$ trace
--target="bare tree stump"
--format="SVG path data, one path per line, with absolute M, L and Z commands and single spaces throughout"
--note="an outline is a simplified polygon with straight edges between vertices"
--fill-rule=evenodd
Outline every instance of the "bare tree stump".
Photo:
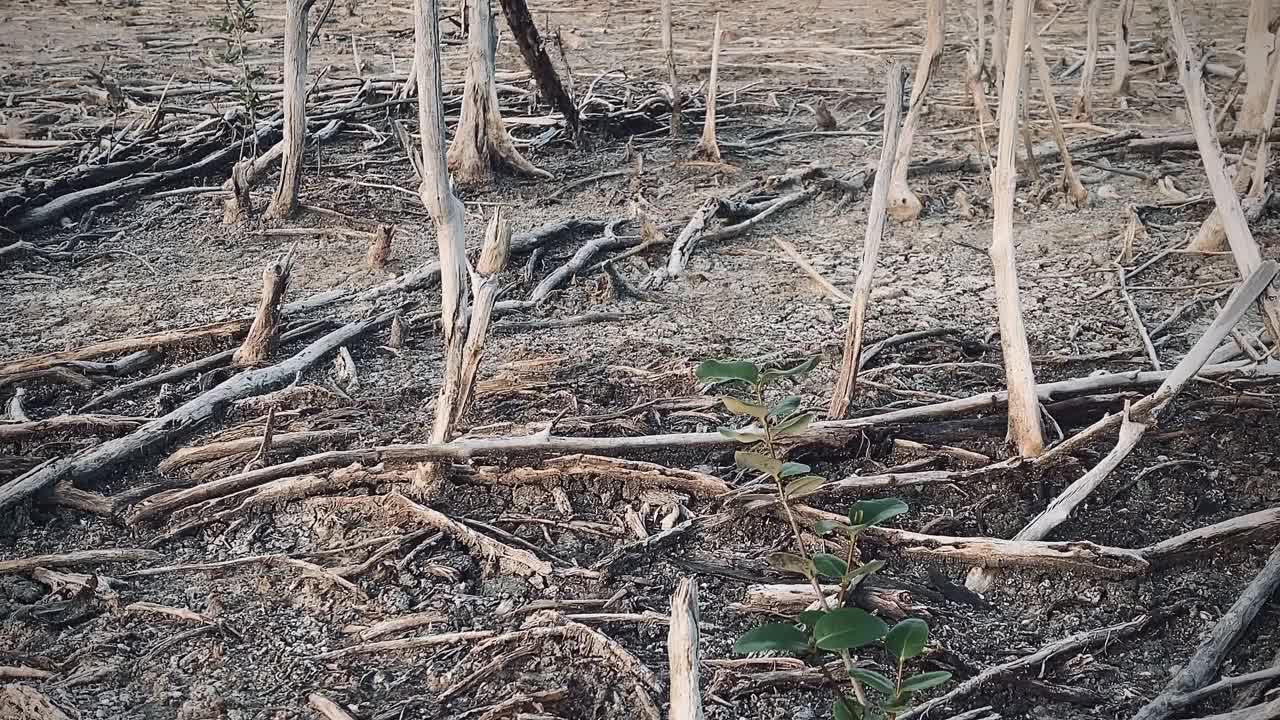
M 699 658 L 698 590 L 695 578 L 684 578 L 678 584 L 671 601 L 671 611 L 668 635 L 668 654 L 670 673 L 670 720 L 702 720 L 703 716 L 699 678 L 700 663 Z
M 308 0 L 286 0 L 286 15 L 284 74 L 284 143 L 280 181 L 267 211 L 269 217 L 286 218 L 296 210 L 303 166 L 306 133 L 306 115 L 305 110 L 308 43 L 307 20 Z
M 380 272 L 385 270 L 390 256 L 392 238 L 394 234 L 395 226 L 386 224 L 379 224 L 373 231 L 366 258 L 368 265 L 371 270 Z
M 721 155 L 716 136 L 716 104 L 718 89 L 718 63 L 721 40 L 720 14 L 716 13 L 710 70 L 706 98 L 706 110 L 702 135 L 700 140 L 693 153 L 695 157 L 708 161 L 717 163 L 721 161 Z
M 888 193 L 888 213 L 897 222 L 916 220 L 921 212 L 922 204 L 907 184 L 907 175 L 915 129 L 921 113 L 929 84 L 941 58 L 945 39 L 945 20 L 946 0 L 929 0 L 927 11 L 927 28 L 925 44 L 918 61 L 911 93 L 910 106 L 902 126 Z
M 1023 50 L 1029 22 L 1031 0 L 1014 0 L 1004 78 L 999 109 L 999 132 L 996 168 L 992 179 L 994 212 L 993 235 L 989 252 L 993 265 L 1001 341 L 1008 389 L 1008 438 L 1024 457 L 1033 457 L 1042 453 L 1044 444 L 1033 370 L 1027 341 L 1019 292 L 1013 238 L 1013 224 L 1015 185 L 1015 151 L 1019 98 L 1023 68 Z
M 468 0 L 469 15 L 468 44 L 468 62 L 460 117 L 448 155 L 448 165 L 460 183 L 481 184 L 489 182 L 491 169 L 503 168 L 530 176 L 549 178 L 551 174 L 534 166 L 515 148 L 502 120 L 495 82 L 494 27 L 491 0 Z
M 846 415 L 856 389 L 856 382 L 860 361 L 867 305 L 871 294 L 873 277 L 887 214 L 892 169 L 898 149 L 903 87 L 906 69 L 900 62 L 891 66 L 886 81 L 886 98 L 883 119 L 883 138 L 881 155 L 873 186 L 858 280 L 846 330 L 841 368 L 828 410 L 828 420 L 840 419 Z
M 266 268 L 263 274 L 263 288 L 257 313 L 247 335 L 239 348 L 232 357 L 232 365 L 236 367 L 257 367 L 266 364 L 278 336 L 281 313 L 279 309 L 280 303 L 286 290 L 295 259 L 296 246 L 290 248 L 283 257 Z
M 1129 91 L 1129 72 L 1130 58 L 1129 47 L 1131 26 L 1135 5 L 1134 0 L 1120 0 L 1120 4 L 1115 34 L 1115 50 L 1114 73 L 1109 93 L 1114 96 L 1126 96 Z
M 576 104 L 564 87 L 544 47 L 533 19 L 524 0 L 499 0 L 510 29 L 526 63 L 532 73 L 540 91 L 563 115 L 572 133 L 576 136 L 580 130 L 580 120 Z
M 500 289 L 498 276 L 506 267 L 510 254 L 511 231 L 507 221 L 500 209 L 494 215 L 486 231 L 486 236 L 471 284 L 474 292 L 474 302 L 463 352 L 462 372 L 458 398 L 451 422 L 456 426 L 469 407 L 474 393 L 474 386 L 495 302 Z
M 1088 122 L 1092 115 L 1092 101 L 1099 47 L 1099 29 L 1102 0 L 1089 0 L 1087 11 L 1087 29 L 1086 56 L 1082 72 L 1081 84 L 1076 96 L 1073 111 L 1074 116 L 1079 120 Z

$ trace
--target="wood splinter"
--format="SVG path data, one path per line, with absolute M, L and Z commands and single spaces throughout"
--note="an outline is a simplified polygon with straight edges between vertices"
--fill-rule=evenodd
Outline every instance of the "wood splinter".
M 670 621 L 668 632 L 668 654 L 670 673 L 670 720 L 702 720 L 703 715 L 699 678 L 699 654 L 698 591 L 696 578 L 684 578 L 679 583 L 672 597 Z
M 239 348 L 232 357 L 232 365 L 236 367 L 257 367 L 266 364 L 278 336 L 281 315 L 279 307 L 287 286 L 294 265 L 297 245 L 295 244 L 278 260 L 267 267 L 263 274 L 263 288 L 257 313 L 247 335 Z

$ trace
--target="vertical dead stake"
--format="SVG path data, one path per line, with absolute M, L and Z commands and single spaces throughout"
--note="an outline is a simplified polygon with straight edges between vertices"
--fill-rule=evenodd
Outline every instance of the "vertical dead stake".
M 1004 78 L 998 115 L 999 127 L 997 162 L 992 181 L 994 213 L 992 242 L 989 252 L 993 264 L 998 314 L 1008 393 L 1009 438 L 1025 458 L 1041 454 L 1044 445 L 1033 371 L 1020 302 L 1013 238 L 1013 224 L 1015 189 L 1014 150 L 1017 137 L 1018 109 L 1023 67 L 1023 51 L 1030 12 L 1031 0 L 1014 0 Z
M 286 0 L 284 88 L 284 147 L 280 180 L 267 211 L 268 217 L 285 218 L 290 216 L 297 207 L 303 165 L 306 134 L 306 115 L 305 110 L 308 43 L 307 18 L 308 0 Z
M 474 386 L 495 301 L 500 290 L 499 275 L 505 268 L 509 259 L 511 232 L 508 223 L 500 207 L 493 216 L 487 228 L 485 239 L 475 271 L 472 275 L 472 285 L 474 292 L 474 302 L 464 347 L 460 392 L 453 419 L 454 426 L 458 423 L 469 406 L 473 396 Z
M 841 419 L 845 417 L 856 389 L 856 379 L 859 368 L 867 304 L 870 297 L 875 266 L 887 216 L 887 205 L 893 166 L 896 157 L 902 111 L 902 99 L 906 68 L 901 62 L 895 62 L 890 68 L 886 82 L 886 100 L 883 118 L 883 144 L 872 192 L 860 271 L 846 329 L 841 369 L 831 400 L 828 412 L 828 419 Z
M 1088 204 L 1089 193 L 1080 181 L 1069 153 L 1068 146 L 1057 109 L 1049 68 L 1045 58 L 1037 29 L 1032 25 L 1028 30 L 1031 49 L 1037 68 L 1037 73 L 1050 119 L 1055 141 L 1058 146 L 1063 165 L 1063 184 L 1065 192 L 1076 208 L 1083 208 Z
M 706 112 L 702 136 L 693 153 L 695 157 L 712 162 L 721 162 L 721 155 L 716 136 L 716 102 L 718 90 L 718 63 L 721 41 L 720 13 L 716 13 L 710 71 L 706 100 Z
M 420 189 L 421 200 L 434 221 L 441 266 L 441 328 L 444 352 L 444 372 L 436 407 L 431 442 L 442 442 L 448 439 L 451 415 L 459 393 L 467 298 L 466 269 L 462 204 L 452 192 L 446 161 L 438 24 L 439 0 L 415 0 L 415 66 L 417 71 L 419 122 L 422 145 L 423 180 Z M 435 473 L 419 472 L 414 483 L 420 491 L 429 491 Z
M 378 272 L 385 270 L 390 255 L 392 238 L 394 234 L 395 226 L 387 224 L 378 224 L 371 234 L 371 240 L 366 257 L 369 268 Z
M 248 333 L 239 349 L 233 354 L 232 365 L 238 367 L 255 367 L 265 364 L 273 348 L 278 335 L 280 318 L 279 305 L 285 292 L 295 259 L 296 243 L 278 260 L 267 267 L 263 274 L 263 288 L 257 313 Z
M 699 655 L 698 590 L 695 578 L 684 578 L 678 584 L 672 597 L 668 636 L 668 652 L 670 675 L 670 720 L 700 720 L 704 717 L 701 700 L 699 677 L 700 662 Z
M 681 116 L 681 96 L 678 84 L 674 54 L 671 0 L 662 0 L 661 10 L 662 36 L 662 43 L 669 74 L 669 90 L 671 107 L 670 118 L 671 125 L 670 132 L 673 139 L 678 138 L 680 134 Z
M 1085 63 L 1082 72 L 1081 84 L 1075 100 L 1073 113 L 1076 118 L 1082 121 L 1089 121 L 1092 116 L 1092 99 L 1099 48 L 1099 26 L 1102 0 L 1089 0 L 1087 12 L 1087 42 Z
M 577 108 L 569 93 L 564 87 L 545 49 L 525 0 L 499 0 L 514 39 L 543 96 L 561 111 L 572 134 L 576 136 L 580 129 L 580 120 Z
M 907 175 L 915 129 L 923 106 L 929 84 L 941 58 L 945 39 L 945 0 L 928 0 L 926 40 L 917 64 L 911 93 L 910 106 L 902 126 L 893 169 L 888 198 L 889 215 L 898 222 L 912 221 L 918 217 L 922 208 L 921 202 L 908 186 Z

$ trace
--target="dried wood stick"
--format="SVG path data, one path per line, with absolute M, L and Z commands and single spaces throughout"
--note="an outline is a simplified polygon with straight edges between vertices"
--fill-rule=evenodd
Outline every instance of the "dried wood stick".
M 1204 365 L 1212 353 L 1253 304 L 1255 298 L 1268 286 L 1280 267 L 1274 261 L 1268 261 L 1229 298 L 1225 308 L 1155 392 L 1122 414 L 1119 438 L 1115 447 L 1101 462 L 1066 488 L 1038 515 L 1014 536 L 1014 540 L 1038 540 L 1044 538 L 1056 527 L 1067 519 L 1072 511 L 1082 503 L 1131 452 L 1151 425 L 1156 423 L 1165 409 Z M 976 569 L 970 572 L 966 585 L 975 592 L 986 592 L 993 580 L 989 572 Z
M 670 673 L 670 720 L 702 720 L 703 716 L 699 678 L 699 652 L 698 595 L 696 578 L 683 578 L 678 584 L 672 597 L 667 649 Z
M 695 158 L 716 163 L 721 162 L 721 155 L 716 136 L 716 109 L 718 89 L 718 70 L 721 40 L 722 36 L 720 20 L 720 13 L 716 13 L 714 32 L 711 55 L 711 63 L 706 95 L 704 123 L 701 138 L 693 153 Z
M 1059 149 L 1063 166 L 1063 180 L 1064 190 L 1077 209 L 1085 207 L 1089 200 L 1089 194 L 1081 182 L 1072 161 L 1057 108 L 1049 69 L 1038 33 L 1033 26 L 1029 31 L 1030 48 L 1037 68 L 1037 72 L 1054 136 Z
M 324 696 L 318 693 L 311 693 L 308 697 L 308 704 L 326 720 L 356 720 L 335 702 Z
M 826 295 L 840 303 L 847 304 L 852 303 L 852 298 L 835 286 L 817 271 L 809 261 L 797 249 L 794 244 L 774 236 L 773 242 L 822 289 Z
M 1280 586 L 1280 544 L 1272 552 L 1261 570 L 1233 605 L 1226 611 L 1187 662 L 1172 679 L 1163 691 L 1139 710 L 1133 720 L 1164 720 L 1180 707 L 1179 700 L 1188 693 L 1201 689 L 1210 683 L 1226 655 L 1249 627 L 1262 606 Z
M 1139 551 L 1156 567 L 1164 567 L 1189 558 L 1208 556 L 1221 547 L 1271 541 L 1280 535 L 1280 506 L 1236 517 L 1189 531 L 1154 544 Z
M 278 365 L 241 372 L 166 414 L 147 423 L 126 436 L 108 441 L 39 467 L 0 487 L 0 511 L 61 480 L 75 481 L 92 477 L 121 461 L 141 452 L 168 445 L 204 422 L 220 415 L 235 400 L 269 391 L 293 380 L 297 374 L 339 347 L 369 330 L 390 322 L 393 313 L 385 313 L 379 317 L 352 322 L 320 338 L 298 353 Z
M 267 217 L 288 218 L 297 208 L 304 158 L 307 124 L 305 107 L 308 46 L 307 17 L 310 2 L 306 0 L 286 0 L 284 64 L 284 132 L 281 177 L 267 211 Z
M 185 466 L 252 452 L 262 446 L 265 436 L 255 436 L 178 449 L 157 466 L 157 472 L 168 473 Z M 273 434 L 271 438 L 271 449 L 276 450 L 308 447 L 357 436 L 357 431 L 338 429 L 334 430 L 306 431 Z
M 537 575 L 549 575 L 552 570 L 550 563 L 539 559 L 531 552 L 511 547 L 481 534 L 433 509 L 418 504 L 398 493 L 386 495 L 383 502 L 389 510 L 398 510 L 452 537 L 477 555 L 484 563 L 497 563 L 503 570 L 524 576 Z
M 63 433 L 77 433 L 110 435 L 130 431 L 149 420 L 149 418 L 108 415 L 89 415 L 63 415 L 26 422 L 0 422 L 0 442 L 17 442 L 35 436 Z
M 997 163 L 992 179 L 994 214 L 992 241 L 989 251 L 995 274 L 995 285 L 1001 342 L 1009 396 L 1009 424 L 1008 437 L 1023 457 L 1034 457 L 1042 452 L 1044 445 L 1038 403 L 1035 394 L 1035 382 L 1020 301 L 1013 236 L 1015 181 L 1014 161 L 1020 88 L 1022 79 L 1025 39 L 1030 21 L 1031 0 L 1014 0 L 999 112 L 999 131 Z
M 232 365 L 236 367 L 257 367 L 265 363 L 275 345 L 279 333 L 280 315 L 279 306 L 286 291 L 295 260 L 297 244 L 293 244 L 283 256 L 265 269 L 263 275 L 263 287 L 257 312 L 252 325 L 240 347 L 232 356 Z
M 114 549 L 86 550 L 54 555 L 44 555 L 0 561 L 0 575 L 26 572 L 39 568 L 92 566 L 113 563 L 153 562 L 162 558 L 161 554 L 153 550 L 129 548 Z
M 1267 702 L 1258 704 L 1249 707 L 1232 710 L 1227 712 L 1203 717 L 1195 720 L 1274 720 L 1280 717 L 1280 697 Z
M 456 425 L 470 406 L 474 390 L 474 386 L 495 301 L 500 289 L 498 276 L 506 267 L 510 253 L 511 233 L 507 220 L 500 208 L 493 216 L 487 229 L 485 239 L 471 284 L 474 291 L 475 299 L 464 345 L 460 393 L 452 422 Z
M 915 131 L 921 114 L 929 85 L 941 59 L 945 40 L 945 24 L 946 0 L 928 0 L 926 38 L 916 68 L 910 98 L 910 106 L 900 128 L 900 134 L 894 145 L 892 175 L 888 190 L 888 213 L 895 221 L 905 222 L 917 219 L 923 206 L 906 181 Z M 889 119 L 886 112 L 886 125 Z
M 14 360 L 0 366 L 0 379 L 17 374 L 52 368 L 75 361 L 87 360 L 112 355 L 135 352 L 139 350 L 170 347 L 193 343 L 209 339 L 235 337 L 247 332 L 252 321 L 248 318 L 160 332 L 147 335 L 116 339 L 68 350 Z
M 344 632 L 353 634 L 361 640 L 367 641 L 389 634 L 417 628 L 428 625 L 441 624 L 448 621 L 448 614 L 432 611 L 426 611 L 387 619 L 366 627 L 362 626 L 348 626 L 343 628 Z
M 693 214 L 688 222 L 678 235 L 673 243 L 665 270 L 666 277 L 678 277 L 683 273 L 697 243 L 701 238 L 707 223 L 713 218 L 720 206 L 720 201 L 716 198 L 709 198 Z
M 985 669 L 977 675 L 961 683 L 943 695 L 921 703 L 899 716 L 899 720 L 913 720 L 926 717 L 935 709 L 946 707 L 976 692 L 999 678 L 1017 673 L 1035 672 L 1050 660 L 1059 655 L 1109 643 L 1142 632 L 1153 620 L 1160 619 L 1157 614 L 1139 615 L 1130 621 L 1094 630 L 1081 632 L 1046 645 L 1034 653 Z
M 146 612 L 169 616 L 177 619 L 206 624 L 212 624 L 212 618 L 196 612 L 187 608 L 167 606 L 145 601 L 130 603 L 122 609 L 127 612 Z
M 1261 251 L 1251 232 L 1244 212 L 1226 171 L 1221 149 L 1216 138 L 1205 95 L 1200 62 L 1194 56 L 1181 14 L 1181 3 L 1177 0 L 1167 0 L 1174 40 L 1178 53 L 1179 74 L 1200 153 L 1231 250 L 1242 278 L 1253 272 L 1262 262 Z M 1269 289 L 1263 295 L 1261 302 L 1264 324 L 1273 338 L 1280 338 L 1280 291 Z
M 551 484 L 563 476 L 597 478 L 605 481 L 601 486 L 613 488 L 622 483 L 624 493 L 630 488 L 664 488 L 697 497 L 714 498 L 729 493 L 733 487 L 717 477 L 696 471 L 667 467 L 654 463 L 585 454 L 546 458 L 542 463 L 543 468 L 509 468 L 496 473 L 480 473 L 480 478 L 485 482 L 504 485 L 526 484 L 531 482 Z
M 415 650 L 443 645 L 468 644 L 492 638 L 496 633 L 486 630 L 445 633 L 427 636 L 412 637 L 365 643 L 337 649 L 313 656 L 312 659 L 329 660 L 357 655 L 404 650 Z
M 901 63 L 896 62 L 891 66 L 886 79 L 886 100 L 884 108 L 882 149 L 871 196 L 861 264 L 845 334 L 841 368 L 832 396 L 827 415 L 829 420 L 845 418 L 855 393 L 867 308 L 870 298 L 875 269 L 886 220 L 899 139 L 903 85 L 907 68 Z
M 1102 4 L 1102 0 L 1088 0 L 1087 13 L 1087 35 L 1086 54 L 1081 79 L 1081 83 L 1075 99 L 1073 114 L 1077 120 L 1088 122 L 1092 117 L 1093 88 L 1098 57 L 1099 45 L 1099 27 Z
M 303 575 L 324 580 L 348 590 L 362 600 L 368 600 L 367 594 L 353 583 L 318 565 L 301 559 L 282 554 L 263 554 L 216 562 L 182 564 L 149 568 L 125 573 L 121 578 L 145 577 L 176 573 L 202 571 L 211 571 L 216 572 L 230 568 L 259 563 L 271 565 L 299 568 L 303 571 Z
M 182 507 L 260 485 L 271 480 L 357 463 L 370 467 L 383 462 L 418 462 L 426 460 L 468 460 L 478 458 L 511 458 L 579 453 L 622 455 L 674 448 L 728 448 L 736 445 L 716 431 L 626 437 L 567 437 L 540 435 L 487 438 L 465 438 L 441 444 L 399 445 L 325 452 L 228 477 L 147 501 L 130 514 L 133 523 L 171 512 Z M 996 409 L 1007 400 L 1006 392 L 990 392 L 950 401 L 847 420 L 816 422 L 794 442 L 844 444 L 870 427 L 879 427 L 951 417 L 959 414 Z M 1105 374 L 1038 385 L 1037 396 L 1046 401 L 1067 394 L 1099 392 L 1158 384 L 1169 377 L 1170 370 Z M 1263 364 L 1231 363 L 1203 367 L 1198 377 L 1222 377 L 1234 375 L 1256 379 L 1280 376 L 1280 362 L 1273 360 Z

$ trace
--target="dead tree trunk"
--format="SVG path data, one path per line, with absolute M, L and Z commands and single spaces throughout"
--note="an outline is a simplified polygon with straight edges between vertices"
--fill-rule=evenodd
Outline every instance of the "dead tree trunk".
M 263 288 L 257 313 L 247 335 L 239 348 L 232 357 L 232 365 L 236 367 L 257 367 L 265 364 L 273 348 L 279 332 L 280 313 L 279 306 L 287 286 L 295 258 L 295 245 L 283 257 L 266 268 L 263 274 Z
M 718 90 L 718 62 L 721 40 L 721 31 L 720 16 L 718 12 L 715 21 L 710 70 L 706 98 L 706 109 L 703 130 L 701 138 L 693 153 L 695 157 L 712 162 L 721 162 L 721 155 L 716 136 L 716 102 Z
M 670 116 L 671 125 L 670 130 L 671 136 L 674 140 L 680 136 L 681 114 L 681 98 L 675 64 L 672 25 L 672 15 L 671 0 L 662 0 L 661 10 L 662 14 L 662 44 L 669 75 L 669 90 L 671 107 Z
M 992 0 L 992 15 L 993 19 L 992 40 L 992 63 L 994 70 L 994 76 L 997 87 L 1003 87 L 1004 76 L 1006 61 L 1006 44 L 1008 31 L 1007 18 L 1007 12 L 1008 0 Z
M 277 218 L 287 218 L 297 207 L 303 165 L 306 134 L 306 117 L 305 110 L 308 43 L 307 20 L 308 0 L 286 0 L 286 15 L 284 74 L 284 143 L 280 181 L 268 208 L 267 216 Z
M 1063 164 L 1063 187 L 1066 194 L 1076 208 L 1083 208 L 1088 204 L 1089 194 L 1081 182 L 1070 156 L 1066 139 L 1058 112 L 1049 69 L 1039 37 L 1037 29 L 1033 25 L 1028 29 L 1031 49 L 1037 68 L 1037 72 L 1052 128 L 1055 140 L 1058 146 Z
M 446 161 L 444 120 L 441 79 L 441 50 L 438 28 L 439 0 L 415 0 L 415 59 L 422 155 L 423 177 L 419 192 L 422 202 L 433 219 L 440 258 L 441 276 L 441 329 L 444 354 L 444 369 L 431 438 L 435 441 L 446 440 L 460 385 L 467 298 L 466 269 L 462 204 L 452 192 Z M 428 473 L 419 473 L 419 486 L 429 485 Z
M 532 73 L 542 95 L 562 113 L 571 132 L 576 136 L 580 129 L 580 121 L 576 104 L 564 87 L 545 49 L 525 0 L 499 0 L 514 38 L 528 67 Z
M 1114 96 L 1123 96 L 1129 93 L 1129 53 L 1130 31 L 1135 5 L 1134 0 L 1120 0 L 1120 4 L 1115 36 L 1115 50 L 1114 73 L 1110 93 Z
M 918 217 L 922 208 L 921 202 L 908 186 L 907 175 L 915 129 L 922 109 L 929 84 L 941 58 L 945 39 L 945 0 L 929 0 L 927 12 L 927 30 L 925 44 L 918 61 L 914 78 L 909 108 L 902 127 L 894 164 L 888 198 L 889 215 L 898 222 L 912 221 Z
M 468 44 L 468 62 L 460 117 L 448 155 L 448 164 L 459 183 L 480 184 L 489 181 L 491 169 L 502 168 L 532 176 L 550 178 L 550 174 L 534 166 L 515 148 L 502 120 L 495 82 L 494 27 L 491 0 L 468 0 L 469 13 Z
M 1099 28 L 1102 0 L 1089 0 L 1087 12 L 1087 42 L 1085 63 L 1082 72 L 1081 84 L 1075 100 L 1073 114 L 1077 119 L 1088 122 L 1092 115 L 1092 99 L 1099 48 Z
M 1202 77 L 1202 61 L 1194 56 L 1182 17 L 1179 0 L 1168 0 L 1171 27 L 1177 52 L 1180 78 L 1198 147 L 1229 245 L 1242 278 L 1247 277 L 1262 264 L 1261 250 L 1250 230 L 1248 220 L 1226 170 L 1222 152 L 1212 120 Z M 1280 296 L 1274 287 L 1268 289 L 1260 299 L 1264 324 L 1274 340 L 1280 341 Z
M 860 366 L 866 310 L 871 295 L 874 272 L 886 219 L 891 168 L 897 153 L 905 66 L 896 62 L 890 69 L 887 79 L 885 110 L 883 116 L 883 139 L 881 155 L 872 191 L 862 258 L 855 294 L 846 330 L 841 368 L 828 410 L 828 419 L 835 420 L 846 416 L 856 388 L 856 378 Z
M 1018 132 L 1018 111 L 1026 33 L 1029 23 L 1032 0 L 1014 0 L 1007 49 L 1004 77 L 998 114 L 999 130 L 997 162 L 992 182 L 994 212 L 993 235 L 989 253 L 993 264 L 1001 340 L 1008 390 L 1008 438 L 1025 458 L 1039 455 L 1043 450 L 1043 438 L 1033 371 L 1026 335 L 1019 293 L 1013 238 L 1015 182 L 1015 148 Z

